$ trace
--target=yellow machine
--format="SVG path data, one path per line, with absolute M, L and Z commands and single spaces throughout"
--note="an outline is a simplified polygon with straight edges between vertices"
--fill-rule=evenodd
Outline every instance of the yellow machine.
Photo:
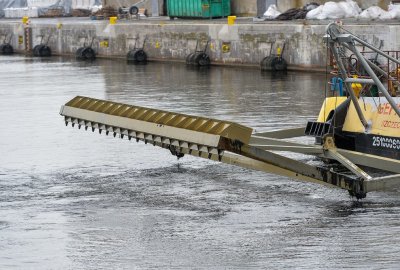
M 306 127 L 288 129 L 278 131 L 254 133 L 251 128 L 231 122 L 158 110 L 80 96 L 74 98 L 61 107 L 60 113 L 64 118 L 65 123 L 99 132 L 143 142 L 167 149 L 174 155 L 180 158 L 187 154 L 216 161 L 289 177 L 303 181 L 319 183 L 348 190 L 350 194 L 358 198 L 364 198 L 368 192 L 389 189 L 400 186 L 400 99 L 391 96 L 375 74 L 379 73 L 392 80 L 391 75 L 361 55 L 355 48 L 355 41 L 369 46 L 383 56 L 399 64 L 398 60 L 390 57 L 367 43 L 350 34 L 342 33 L 340 27 L 332 23 L 327 29 L 327 34 L 324 38 L 336 59 L 345 88 L 345 95 L 327 98 L 316 121 L 309 122 Z M 355 53 L 370 77 L 358 78 L 349 73 L 342 60 L 345 49 Z M 328 162 L 314 165 L 286 156 L 288 152 L 311 155 Z M 316 143 L 311 145 L 293 142 L 286 139 L 306 135 L 316 137 Z M 382 97 L 364 97 L 365 85 L 376 85 Z M 379 176 L 372 177 L 363 167 L 370 167 L 380 171 Z M 330 166 L 333 160 L 341 166 Z M 362 86 L 358 96 L 354 91 Z

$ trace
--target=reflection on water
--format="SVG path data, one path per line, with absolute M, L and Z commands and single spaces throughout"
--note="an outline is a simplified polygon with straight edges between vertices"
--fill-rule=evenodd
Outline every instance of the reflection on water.
M 362 203 L 352 201 L 344 191 L 294 181 L 280 177 L 189 157 L 178 161 L 165 150 L 66 127 L 58 113 L 60 106 L 77 94 L 186 113 L 231 120 L 262 130 L 302 125 L 317 114 L 323 98 L 324 75 L 296 73 L 274 75 L 256 70 L 215 67 L 199 70 L 180 64 L 151 64 L 140 66 L 127 65 L 121 61 L 98 61 L 91 63 L 81 63 L 59 58 L 40 60 L 18 56 L 8 57 L 1 56 L 0 61 L 0 118 L 3 129 L 0 135 L 0 269 L 216 269 L 273 268 L 333 269 L 353 267 L 363 269 L 397 268 L 400 263 L 400 201 L 398 192 L 372 193 Z

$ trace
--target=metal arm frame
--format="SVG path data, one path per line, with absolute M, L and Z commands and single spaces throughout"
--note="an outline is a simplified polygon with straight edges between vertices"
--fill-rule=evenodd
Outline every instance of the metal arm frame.
M 340 28 L 336 23 L 332 23 L 327 26 L 327 29 L 325 39 L 338 65 L 340 75 L 345 83 L 346 89 L 356 109 L 359 119 L 366 129 L 368 124 L 362 112 L 362 110 L 357 100 L 357 98 L 351 86 L 352 83 L 358 83 L 363 85 L 368 84 L 375 84 L 379 90 L 386 98 L 389 104 L 400 118 L 400 109 L 374 71 L 373 68 L 383 75 L 387 78 L 391 78 L 389 74 L 367 59 L 360 53 L 356 47 L 356 42 L 365 46 L 380 55 L 400 65 L 400 61 L 385 53 L 379 49 L 373 46 L 354 35 L 346 33 L 341 33 Z M 367 79 L 349 78 L 342 57 L 339 53 L 339 51 L 344 51 L 347 49 L 354 53 L 362 66 L 371 78 L 372 79 Z
M 311 182 L 345 189 L 358 198 L 364 198 L 369 191 L 378 190 L 398 184 L 400 180 L 400 161 L 336 148 L 332 137 L 326 137 L 324 145 L 309 145 L 288 141 L 284 139 L 304 136 L 304 128 L 297 128 L 280 131 L 265 132 L 252 134 L 248 137 L 241 135 L 243 131 L 249 132 L 248 128 L 232 123 L 211 119 L 194 117 L 185 115 L 82 97 L 77 97 L 61 108 L 60 114 L 64 116 L 65 123 L 91 130 L 124 138 L 132 139 L 168 149 L 179 158 L 186 154 L 221 162 L 280 175 L 307 182 Z M 347 170 L 338 170 L 322 164 L 316 166 L 309 164 L 303 160 L 298 160 L 285 156 L 285 152 L 299 153 L 339 161 Z M 394 173 L 394 175 L 380 179 L 372 177 L 355 164 L 376 168 Z M 235 135 L 235 129 L 241 131 Z

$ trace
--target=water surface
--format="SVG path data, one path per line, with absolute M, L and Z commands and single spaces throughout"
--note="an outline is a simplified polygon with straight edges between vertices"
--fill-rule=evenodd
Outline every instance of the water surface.
M 370 193 L 362 203 L 352 200 L 345 191 L 295 181 L 281 177 L 185 156 L 179 161 L 166 150 L 67 127 L 58 113 L 61 105 L 77 94 L 190 114 L 200 115 L 238 122 L 261 131 L 304 125 L 307 120 L 315 118 L 324 97 L 325 75 L 298 73 L 274 75 L 251 69 L 213 67 L 205 70 L 192 69 L 180 64 L 149 64 L 145 66 L 130 66 L 121 61 L 99 60 L 93 63 L 80 63 L 70 59 L 56 58 L 44 60 L 15 56 L 0 56 L 0 63 L 0 200 L 0 269 L 293 269 L 327 269 L 348 268 L 371 269 L 398 269 L 400 262 L 400 192 Z

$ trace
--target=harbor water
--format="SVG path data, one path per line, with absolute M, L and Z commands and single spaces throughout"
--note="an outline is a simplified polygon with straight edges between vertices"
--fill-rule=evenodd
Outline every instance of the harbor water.
M 179 160 L 164 149 L 66 126 L 59 112 L 60 106 L 77 95 L 81 95 L 161 109 L 234 121 L 262 131 L 301 126 L 318 115 L 324 95 L 326 75 L 299 73 L 277 74 L 263 73 L 255 69 L 213 67 L 204 70 L 194 69 L 181 64 L 162 63 L 134 66 L 118 60 L 99 60 L 92 63 L 77 62 L 68 58 L 37 59 L 21 56 L 0 56 L 0 269 L 334 269 L 343 268 L 366 269 L 400 269 L 400 191 L 369 193 L 366 199 L 359 202 L 351 198 L 346 191 L 293 180 L 273 175 L 186 156 Z

